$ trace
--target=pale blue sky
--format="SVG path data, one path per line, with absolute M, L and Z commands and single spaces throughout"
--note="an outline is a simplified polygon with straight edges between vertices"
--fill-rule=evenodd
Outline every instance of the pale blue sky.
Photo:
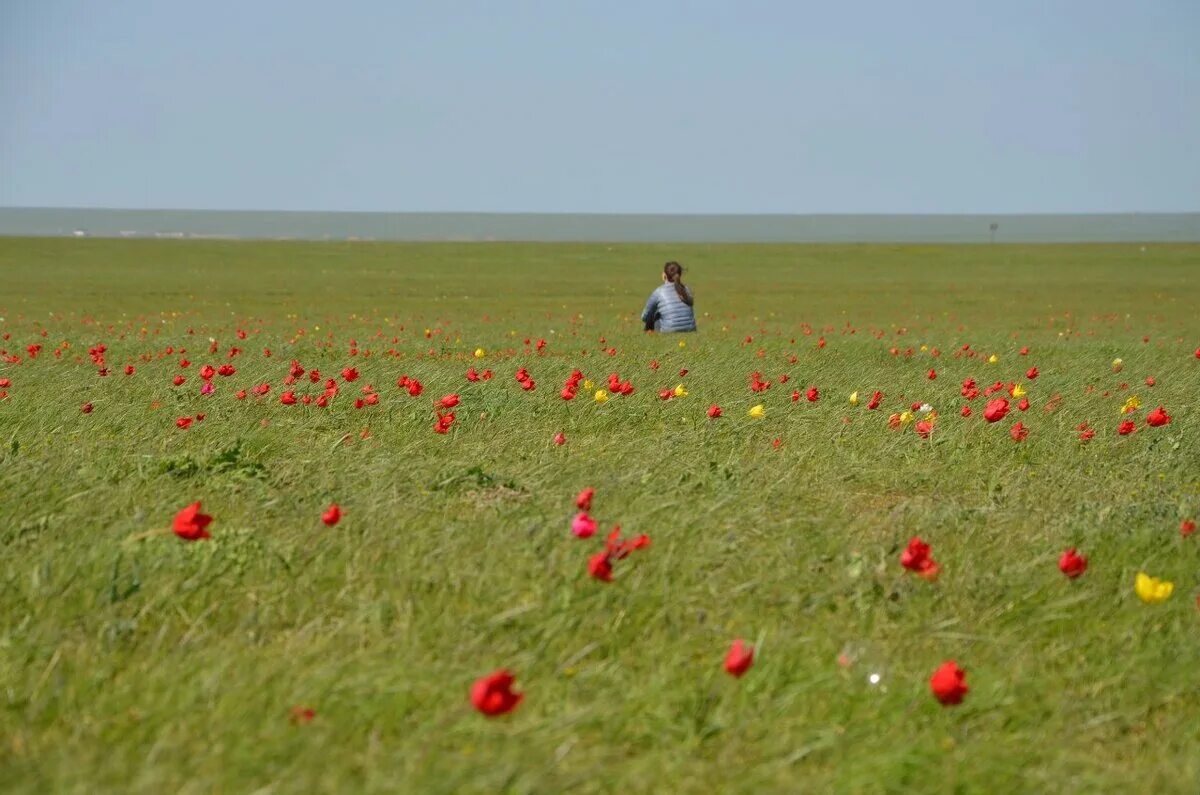
M 1200 210 L 1200 4 L 1195 0 L 988 2 L 570 2 L 409 2 L 0 0 L 0 205 L 250 209 L 617 212 L 1072 212 Z

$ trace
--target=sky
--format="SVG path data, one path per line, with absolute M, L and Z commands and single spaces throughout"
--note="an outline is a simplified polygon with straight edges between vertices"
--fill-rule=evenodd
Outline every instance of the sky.
M 755 213 L 967 213 L 1200 211 L 1200 8 L 1197 0 L 949 2 L 659 2 L 655 0 L 456 2 L 257 0 L 156 1 L 0 0 L 0 206 L 376 211 Z

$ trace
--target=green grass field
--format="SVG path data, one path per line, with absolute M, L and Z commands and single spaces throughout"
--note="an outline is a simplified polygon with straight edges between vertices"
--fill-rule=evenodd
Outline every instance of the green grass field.
M 21 360 L 0 367 L 0 576 L 0 790 L 25 793 L 554 792 L 1200 792 L 1200 533 L 1184 538 L 1180 521 L 1200 518 L 1200 246 L 981 246 L 975 247 L 240 243 L 0 239 L 0 348 Z M 698 334 L 644 335 L 637 315 L 665 259 L 679 259 L 697 296 Z M 991 425 L 960 391 L 964 378 L 1023 386 L 1032 405 Z M 511 714 L 488 719 L 470 706 L 471 683 L 498 668 L 510 668 L 526 698 Z M 586 563 L 614 523 L 653 542 L 617 564 L 611 584 L 588 577 Z M 280 404 L 292 359 L 341 387 L 328 407 Z M 943 707 L 930 693 L 929 676 L 946 659 L 965 668 L 970 691 L 959 707 Z M 598 405 L 586 389 L 568 403 L 558 393 L 574 367 L 602 389 L 613 371 L 637 390 Z M 210 540 L 186 543 L 169 532 L 174 514 L 197 499 L 213 518 Z M 903 569 L 899 555 L 914 534 L 929 542 L 942 573 L 931 583 Z M 583 541 L 570 534 L 575 494 L 591 486 L 600 534 Z M 887 421 L 918 401 L 939 414 L 929 439 Z M 756 645 L 755 665 L 739 680 L 723 672 L 725 653 L 738 636 Z M 1145 605 L 1133 591 L 1139 570 L 1175 582 L 1170 600 Z M 433 400 L 460 394 L 449 434 L 435 434 Z M 1056 566 L 1067 546 L 1089 558 L 1087 573 L 1071 581 Z M 200 367 L 234 365 L 202 396 Z M 102 343 L 109 376 L 100 378 L 88 350 Z M 331 529 L 319 517 L 333 500 L 345 514 Z M 425 384 L 418 398 L 396 387 L 403 374 Z M 1150 428 L 1144 418 L 1161 404 L 1173 421 Z M 753 370 L 774 385 L 757 395 L 748 388 Z M 238 400 L 234 393 L 266 382 L 271 392 Z M 470 367 L 495 371 L 492 381 L 467 382 Z M 513 377 L 523 365 L 537 385 L 525 392 Z M 687 396 L 662 401 L 659 391 L 683 383 Z M 292 388 L 301 396 L 323 391 L 305 377 Z M 311 723 L 290 720 L 294 706 L 315 710 Z M 379 403 L 354 408 L 369 383 Z M 1018 419 L 1030 434 L 1018 443 L 1009 434 Z M 177 418 L 206 415 L 183 431 Z M 1119 413 L 1132 394 L 1142 407 Z

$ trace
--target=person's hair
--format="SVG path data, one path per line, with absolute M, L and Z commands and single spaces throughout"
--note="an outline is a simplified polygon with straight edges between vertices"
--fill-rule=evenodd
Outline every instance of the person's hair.
M 676 261 L 670 261 L 664 264 L 663 272 L 668 281 L 673 284 L 678 295 L 683 302 L 689 306 L 693 306 L 693 299 L 685 288 L 681 278 L 683 270 L 682 266 Z

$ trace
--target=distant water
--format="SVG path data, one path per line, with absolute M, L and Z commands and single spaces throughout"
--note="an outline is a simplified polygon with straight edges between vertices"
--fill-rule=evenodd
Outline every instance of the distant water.
M 684 242 L 791 242 L 968 243 L 1149 242 L 1200 242 L 1200 213 L 1164 214 L 1002 215 L 638 215 L 598 214 L 374 213 L 82 209 L 60 208 L 0 208 L 0 235 L 325 240 Z

